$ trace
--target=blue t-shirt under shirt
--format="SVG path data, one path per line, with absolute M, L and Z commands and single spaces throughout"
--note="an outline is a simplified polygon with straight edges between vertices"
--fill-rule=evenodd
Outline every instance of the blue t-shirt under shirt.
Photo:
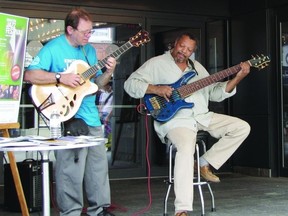
M 64 72 L 68 69 L 72 62 L 76 60 L 82 60 L 86 62 L 91 66 L 95 65 L 98 61 L 96 54 L 95 48 L 89 44 L 83 46 L 74 47 L 70 45 L 64 34 L 48 42 L 39 52 L 32 62 L 28 67 L 27 70 L 40 69 L 51 72 L 55 72 L 59 73 Z M 76 118 L 80 118 L 84 120 L 89 126 L 101 126 L 101 124 L 97 108 L 95 104 L 95 94 L 91 95 L 88 95 L 83 98 L 81 105 L 75 116 Z M 98 70 L 96 76 L 99 76 L 103 72 L 100 70 Z M 87 54 L 85 58 L 85 53 Z M 85 52 L 84 54 L 83 48 Z

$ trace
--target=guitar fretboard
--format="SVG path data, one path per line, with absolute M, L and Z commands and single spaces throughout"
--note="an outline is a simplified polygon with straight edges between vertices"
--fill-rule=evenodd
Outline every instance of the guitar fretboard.
M 240 64 L 234 66 L 224 70 L 211 75 L 207 77 L 186 85 L 184 85 L 178 88 L 177 90 L 183 99 L 189 96 L 193 93 L 203 88 L 216 82 L 220 81 L 229 76 L 238 73 L 241 69 Z
M 95 65 L 89 68 L 89 69 L 82 73 L 83 78 L 86 80 L 88 79 L 97 73 L 98 70 L 104 68 L 107 61 L 109 57 L 114 57 L 116 59 L 122 55 L 124 53 L 130 49 L 130 48 L 134 46 L 129 41 L 120 47 L 115 51 L 106 57 L 102 60 L 98 62 L 99 63 Z

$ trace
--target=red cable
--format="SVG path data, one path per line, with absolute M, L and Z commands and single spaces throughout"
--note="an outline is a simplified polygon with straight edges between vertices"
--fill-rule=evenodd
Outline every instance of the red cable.
M 144 208 L 132 214 L 131 216 L 137 216 L 142 214 L 148 211 L 151 207 L 152 202 L 151 185 L 151 175 L 150 168 L 149 151 L 149 139 L 148 122 L 148 115 L 146 112 L 145 116 L 145 120 L 146 136 L 146 154 L 147 172 L 147 185 L 149 201 L 148 205 Z M 146 111 L 146 108 L 144 104 L 140 104 L 137 106 L 137 110 L 140 114 L 144 114 L 141 111 L 141 107 L 143 107 Z

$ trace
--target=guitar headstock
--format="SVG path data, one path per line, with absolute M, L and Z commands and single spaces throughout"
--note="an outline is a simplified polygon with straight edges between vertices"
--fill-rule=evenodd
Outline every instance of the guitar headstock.
M 247 61 L 250 63 L 251 67 L 254 67 L 260 69 L 258 70 L 265 68 L 267 65 L 268 67 L 268 64 L 270 61 L 269 57 L 267 56 L 262 55 L 260 56 L 257 55 L 256 57 L 252 56 L 253 58 Z
M 150 41 L 149 34 L 148 32 L 144 30 L 140 30 L 137 34 L 129 39 L 130 42 L 133 46 L 138 47 L 141 45 L 142 45 L 149 42 Z

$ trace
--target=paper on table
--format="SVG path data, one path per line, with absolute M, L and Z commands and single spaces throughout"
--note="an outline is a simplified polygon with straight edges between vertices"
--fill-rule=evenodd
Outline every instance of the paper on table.
M 40 136 L 30 135 L 29 136 L 25 136 L 13 137 L 0 137 L 0 144 L 4 143 L 19 142 L 29 141 L 38 140 L 51 140 L 51 138 L 44 137 Z
M 21 137 L 14 137 L 16 138 L 12 137 L 14 138 L 4 137 L 0 137 L 0 144 L 4 143 L 15 142 L 28 141 L 28 139 L 29 138 L 25 137 L 19 136 Z
M 53 139 L 46 137 L 32 135 L 30 136 L 22 136 L 14 138 L 12 138 L 0 137 L 0 148 L 3 147 L 28 146 L 32 146 L 44 144 L 42 145 L 67 145 L 84 144 L 94 142 L 105 141 L 106 144 L 107 140 L 108 139 L 94 136 L 69 136 L 61 137 L 58 139 Z
M 0 143 L 0 148 L 11 147 L 22 147 L 26 146 L 24 147 L 31 146 L 37 146 L 41 143 L 39 143 L 28 141 L 22 141 L 20 142 L 12 142 Z
M 105 143 L 107 142 L 107 138 L 105 138 L 94 136 L 67 136 L 59 138 L 59 140 L 70 141 L 70 142 L 74 142 L 78 144 L 82 143 L 93 142 L 105 141 Z
M 31 135 L 32 136 L 23 136 L 7 138 L 5 137 L 0 137 L 0 148 L 9 147 L 17 147 L 32 146 L 36 146 L 46 142 L 51 141 L 51 138 L 44 137 Z

